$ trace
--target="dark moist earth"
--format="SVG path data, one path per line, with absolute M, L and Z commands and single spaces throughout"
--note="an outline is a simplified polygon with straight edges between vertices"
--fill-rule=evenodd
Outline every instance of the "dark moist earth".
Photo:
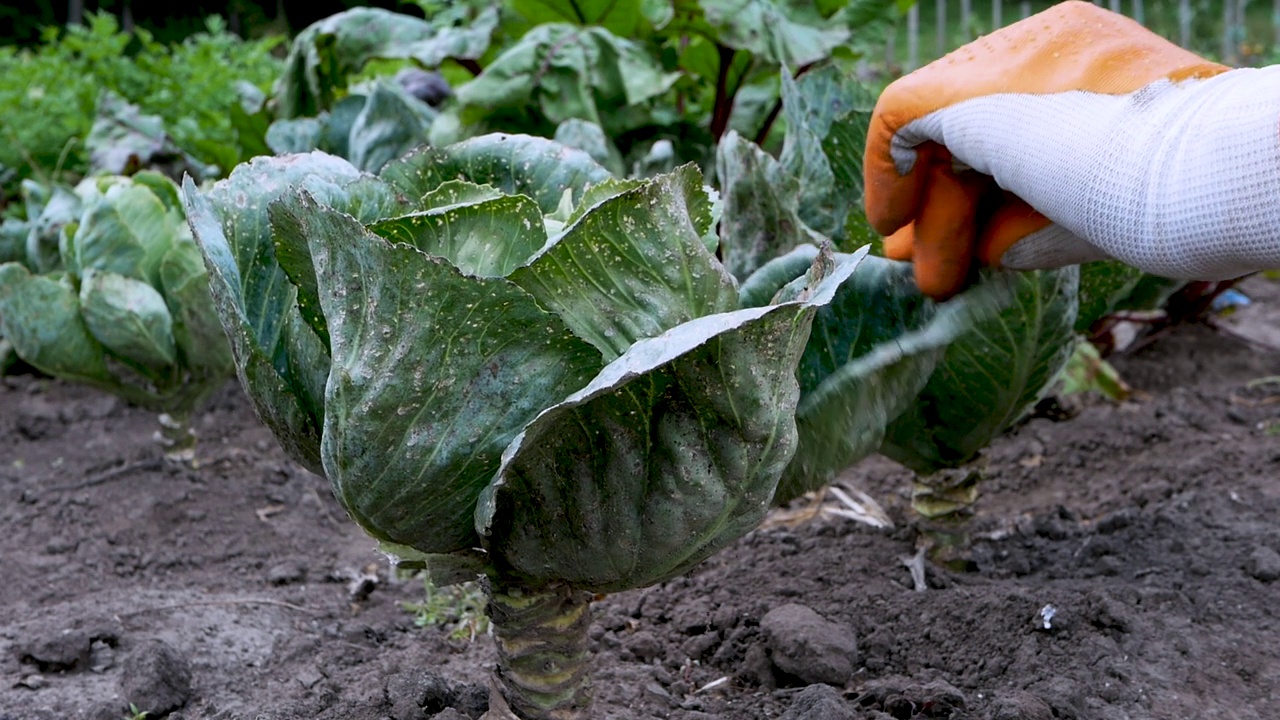
M 920 536 L 907 510 L 911 474 L 883 459 L 866 460 L 844 478 L 879 501 L 895 523 L 890 531 L 831 517 L 758 531 L 679 580 L 599 600 L 591 630 L 597 718 L 757 719 L 966 718 L 998 720 L 1066 718 L 1280 718 L 1280 384 L 1249 384 L 1280 373 L 1280 351 L 1264 347 L 1280 328 L 1280 286 L 1257 279 L 1244 286 L 1257 302 L 1228 321 L 1228 331 L 1183 326 L 1114 362 L 1139 395 L 1120 406 L 1092 399 L 1069 421 L 1035 418 L 996 443 L 985 456 L 987 479 L 969 529 L 976 539 L 967 571 L 927 568 L 927 589 L 916 592 L 906 564 Z M 487 635 L 467 641 L 468 624 L 449 624 L 449 606 L 430 614 L 440 623 L 420 628 L 404 605 L 425 600 L 421 580 L 399 579 L 332 499 L 325 482 L 288 461 L 232 383 L 195 420 L 201 439 L 198 469 L 162 464 L 152 442 L 153 416 L 86 388 L 19 375 L 0 388 L 0 720 L 70 719 L 121 720 L 133 702 L 156 717 L 238 720 L 477 718 L 488 704 L 485 684 L 495 655 Z M 1055 608 L 1046 630 L 1042 608 Z

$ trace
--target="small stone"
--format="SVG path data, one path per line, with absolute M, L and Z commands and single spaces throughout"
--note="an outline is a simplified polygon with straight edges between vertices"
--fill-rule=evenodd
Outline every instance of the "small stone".
M 687 658 L 694 660 L 701 660 L 719 641 L 719 633 L 712 631 L 690 638 L 683 643 L 681 647 L 682 654 Z
M 1272 582 L 1280 578 L 1280 554 L 1268 546 L 1259 546 L 1252 551 L 1245 564 L 1246 572 L 1255 579 L 1265 582 Z
M 385 688 L 385 696 L 392 706 L 390 716 L 396 720 L 420 720 L 425 717 L 431 717 L 455 704 L 457 694 L 444 677 L 436 673 L 428 671 L 405 671 L 396 674 L 387 680 Z
M 643 662 L 648 662 L 662 653 L 662 646 L 656 637 L 650 631 L 642 630 L 632 635 L 624 641 L 624 646 L 638 659 Z
M 45 686 L 46 682 L 44 676 L 37 674 L 33 674 L 22 677 L 16 685 L 34 690 L 37 690 Z
M 994 698 L 989 711 L 989 720 L 1053 720 L 1053 712 L 1047 703 L 1036 695 L 1022 691 L 1013 690 Z
M 856 715 L 837 690 L 826 684 L 811 684 L 798 693 L 785 713 L 781 716 L 780 720 L 855 720 Z
M 453 708 L 446 708 L 446 709 L 434 715 L 430 716 L 431 720 L 472 720 L 469 716 Z
M 43 672 L 76 670 L 86 665 L 91 658 L 95 641 L 100 641 L 108 645 L 115 645 L 122 631 L 119 622 L 113 619 L 89 617 L 76 621 L 69 627 L 51 626 L 19 646 L 18 656 L 26 663 L 33 664 Z
M 313 687 L 325 678 L 315 667 L 304 667 L 295 674 L 295 678 L 301 686 L 308 689 Z
M 144 643 L 126 656 L 122 664 L 121 691 L 126 701 L 155 716 L 162 716 L 185 705 L 191 694 L 192 675 L 188 663 L 179 652 L 163 641 L 153 640 Z
M 773 664 L 779 671 L 795 678 L 805 685 L 820 683 L 843 686 L 853 674 L 858 658 L 857 637 L 851 629 L 825 619 L 808 606 L 792 603 L 770 610 L 760 622 Z

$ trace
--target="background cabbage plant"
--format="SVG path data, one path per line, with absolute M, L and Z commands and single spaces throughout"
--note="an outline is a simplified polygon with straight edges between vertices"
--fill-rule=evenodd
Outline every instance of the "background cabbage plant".
M 28 181 L 24 189 L 29 221 L 5 223 L 6 232 L 23 246 L 9 250 L 9 261 L 0 265 L 0 331 L 21 360 L 49 375 L 88 384 L 161 413 L 161 439 L 175 456 L 189 457 L 194 439 L 186 423 L 192 411 L 232 374 L 233 359 L 209 297 L 206 269 L 188 228 L 175 184 L 159 174 L 144 171 L 132 177 L 108 176 L 87 179 L 74 188 L 40 186 Z

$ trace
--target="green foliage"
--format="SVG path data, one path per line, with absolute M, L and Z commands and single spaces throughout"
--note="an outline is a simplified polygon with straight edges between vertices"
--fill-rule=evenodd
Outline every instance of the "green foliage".
M 281 119 L 317 118 L 321 124 L 300 123 L 294 127 L 308 137 L 320 137 L 336 116 L 350 81 L 366 69 L 391 60 L 441 71 L 457 84 L 455 96 L 442 106 L 426 137 L 439 147 L 493 131 L 537 134 L 581 146 L 616 174 L 655 174 L 692 160 L 709 169 L 717 142 L 731 128 L 746 136 L 767 139 L 782 106 L 780 75 L 804 71 L 809 66 L 839 56 L 842 62 L 857 56 L 849 47 L 850 39 L 883 23 L 899 11 L 892 1 L 830 2 L 815 8 L 770 0 L 636 0 L 581 2 L 513 0 L 502 9 L 469 2 L 421 3 L 429 16 L 426 21 L 381 10 L 354 9 L 308 27 L 293 43 L 285 74 L 276 83 L 273 102 Z M 863 94 L 805 108 L 795 104 L 785 122 L 812 115 L 816 126 L 786 165 L 807 160 L 813 144 L 857 141 L 842 137 L 837 115 L 857 109 L 869 113 L 869 99 Z M 853 181 L 841 175 L 820 200 L 807 198 L 805 213 L 827 212 L 829 225 L 856 203 L 858 194 L 842 193 Z M 351 158 L 339 145 L 331 145 L 339 155 Z M 322 140 L 309 147 L 327 148 Z M 475 77 L 458 74 L 463 67 Z
M 292 42 L 283 73 L 274 85 L 272 102 L 278 117 L 285 119 L 314 116 L 331 109 L 344 94 L 350 76 L 360 71 L 369 62 L 376 59 L 409 59 L 423 67 L 434 68 L 449 59 L 475 62 L 486 51 L 498 21 L 498 10 L 492 6 L 471 17 L 449 13 L 438 13 L 435 23 L 377 8 L 358 7 L 326 18 L 304 29 Z
M 982 321 L 948 347 L 945 356 L 909 409 L 890 426 L 881 452 L 923 474 L 966 463 L 1033 406 L 1064 365 L 1072 351 L 1078 303 L 1079 268 L 1074 265 L 1060 270 L 1012 274 L 1014 302 L 994 317 Z
M 148 408 L 183 417 L 224 382 L 233 370 L 231 355 L 209 299 L 205 269 L 189 232 L 174 184 L 165 177 L 147 171 L 130 178 L 114 176 L 87 179 L 75 188 L 42 188 L 27 183 L 28 210 L 38 218 L 25 224 L 28 236 L 25 256 L 0 265 L 0 328 L 18 356 L 32 366 L 51 375 L 90 384 Z
M 489 629 L 489 620 L 485 613 L 486 599 L 483 592 L 475 582 L 467 582 L 438 588 L 425 572 L 422 577 L 424 588 L 424 601 L 417 603 L 403 603 L 404 609 L 414 615 L 414 623 L 419 627 L 438 627 L 445 631 L 451 639 L 473 641 L 478 636 L 486 634 Z
M 0 46 L 0 161 L 0 165 L 19 170 L 22 177 L 37 177 L 47 182 L 58 170 L 81 176 L 89 170 L 89 152 L 82 143 L 92 126 L 100 94 L 107 89 L 163 121 L 165 132 L 179 148 L 206 164 L 219 165 L 224 171 L 247 156 L 232 121 L 232 109 L 241 102 L 240 82 L 263 88 L 278 74 L 279 61 L 270 55 L 276 40 L 244 42 L 226 31 L 224 23 L 213 17 L 206 30 L 171 48 L 155 41 L 145 30 L 130 34 L 120 32 L 115 18 L 104 13 L 88 15 L 88 25 L 46 30 L 43 44 L 34 51 Z

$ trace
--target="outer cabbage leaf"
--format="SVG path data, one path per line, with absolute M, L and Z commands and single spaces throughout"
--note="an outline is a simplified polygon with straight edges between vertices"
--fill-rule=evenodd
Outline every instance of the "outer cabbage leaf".
M 819 309 L 798 372 L 801 394 L 796 416 L 800 442 L 798 451 L 779 484 L 775 502 L 783 502 L 829 483 L 840 471 L 879 449 L 889 424 L 912 405 L 951 343 L 973 329 L 977 323 L 994 318 L 1011 299 L 1011 287 L 1003 275 L 992 279 L 943 304 L 935 303 L 918 293 L 909 264 L 868 256 L 840 287 L 832 303 Z
M 832 65 L 811 71 L 795 81 L 786 72 L 782 72 L 782 99 L 787 128 L 779 163 L 799 182 L 798 215 L 808 226 L 838 242 L 845 239 L 847 219 L 851 212 L 860 213 L 862 194 L 861 169 L 866 130 L 876 97 L 857 81 Z
M 426 142 L 431 123 L 437 113 L 434 109 L 389 83 L 381 82 L 374 84 L 359 114 L 355 117 L 349 132 L 347 157 L 356 168 L 375 173 L 382 169 L 388 162 L 402 156 L 410 150 Z
M 1114 311 L 1125 298 L 1129 297 L 1144 275 L 1140 270 L 1116 261 L 1101 261 L 1084 264 L 1080 268 L 1079 310 L 1074 328 L 1079 332 L 1087 332 L 1095 322 Z
M 736 278 L 744 279 L 766 262 L 803 244 L 820 244 L 823 240 L 806 226 L 799 216 L 799 183 L 779 162 L 759 148 L 756 144 L 731 131 L 721 140 L 716 156 L 717 176 L 721 184 L 725 210 L 720 225 L 720 245 L 725 266 Z
M 476 184 L 488 184 L 508 195 L 525 195 L 536 201 L 544 216 L 555 212 L 566 190 L 571 190 L 574 198 L 580 198 L 588 186 L 605 181 L 613 176 L 586 153 L 543 138 L 496 133 L 463 141 L 449 146 L 421 148 L 386 166 L 379 175 L 409 198 L 420 198 L 449 180 L 466 180 Z
M 180 364 L 201 376 L 227 378 L 233 374 L 235 365 L 228 342 L 210 298 L 208 274 L 198 248 L 192 240 L 185 239 L 176 243 L 163 258 L 160 266 L 161 288 L 173 320 L 172 331 L 181 360 Z
M 1022 417 L 1057 375 L 1071 354 L 1078 301 L 1079 268 L 1073 266 L 1059 270 L 1013 273 L 1014 295 L 1012 303 L 992 319 L 983 321 L 948 346 L 945 356 L 909 409 L 890 425 L 881 452 L 922 474 L 967 463 L 996 436 Z
M 162 295 L 152 285 L 116 273 L 88 269 L 81 278 L 80 301 L 83 319 L 90 332 L 103 346 L 122 359 L 144 367 L 154 372 L 174 364 L 177 359 L 175 342 L 172 330 L 172 318 Z
M 598 124 L 577 118 L 570 118 L 560 123 L 556 128 L 553 139 L 560 144 L 586 151 L 596 162 L 605 167 L 618 176 L 624 175 L 624 163 L 620 153 Z
M 836 288 L 857 265 L 850 259 L 813 290 L 811 299 L 700 317 L 656 337 L 637 342 L 581 390 L 540 414 L 504 452 L 501 468 L 477 507 L 476 523 L 496 564 L 534 587 L 555 579 L 590 591 L 605 592 L 647 585 L 680 574 L 757 525 L 767 510 L 779 476 L 796 451 L 794 411 L 799 392 L 794 371 L 807 339 L 814 308 L 830 302 Z
M 403 211 L 406 203 L 393 189 L 338 158 L 320 153 L 279 158 L 260 158 L 241 166 L 207 193 L 200 193 L 189 180 L 184 184 L 183 195 L 189 222 L 209 270 L 209 285 L 222 325 L 230 341 L 240 380 L 261 418 L 268 424 L 292 457 L 319 473 L 324 383 L 330 368 L 324 342 L 304 322 L 297 304 L 297 291 L 276 260 L 268 216 L 269 203 L 296 189 L 305 189 L 322 202 L 337 206 L 359 219 L 370 221 Z M 301 273 L 310 273 L 306 254 L 295 257 Z
M 106 366 L 104 348 L 90 333 L 81 315 L 78 294 L 69 277 L 53 275 L 33 275 L 23 266 L 17 263 L 0 264 L 0 328 L 19 356 L 33 366 L 49 374 L 101 387 L 110 387 L 116 381 Z
M 534 295 L 546 307 L 557 313 L 578 336 L 588 340 L 611 360 L 640 338 L 653 337 L 693 318 L 734 309 L 737 304 L 737 291 L 733 281 L 702 243 L 701 233 L 710 218 L 710 205 L 695 166 L 685 166 L 672 174 L 659 177 L 597 203 L 532 262 L 512 274 L 511 279 Z
M 72 261 L 68 263 L 75 272 L 82 272 L 89 269 L 108 271 L 156 285 L 159 280 L 159 264 L 179 231 L 181 221 L 168 212 L 161 199 L 145 186 L 129 184 L 117 184 L 109 187 L 99 199 L 88 201 L 70 243 Z
M 493 476 L 505 446 L 542 409 L 585 384 L 602 365 L 599 353 L 574 336 L 557 317 L 541 309 L 533 298 L 505 279 L 468 277 L 449 264 L 406 245 L 394 245 L 370 233 L 352 219 L 305 198 L 280 203 L 273 215 L 293 213 L 295 227 L 310 244 L 324 313 L 331 334 L 332 367 L 325 398 L 323 466 L 342 504 L 371 535 L 429 553 L 445 553 L 477 546 L 472 518 L 477 496 Z

